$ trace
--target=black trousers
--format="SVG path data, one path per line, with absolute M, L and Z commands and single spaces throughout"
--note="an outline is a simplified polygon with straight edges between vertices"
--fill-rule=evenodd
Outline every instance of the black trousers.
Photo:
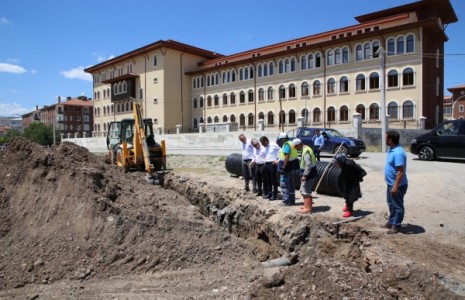
M 264 193 L 268 195 L 272 193 L 275 197 L 277 195 L 278 191 L 277 167 L 278 166 L 272 163 L 274 162 L 268 162 L 265 164 L 265 168 L 264 177 L 265 177 L 264 184 Z
M 256 164 L 255 169 L 256 167 L 256 174 L 255 172 L 256 182 L 257 186 L 256 187 L 259 194 L 263 193 L 264 189 L 265 175 L 265 164 Z

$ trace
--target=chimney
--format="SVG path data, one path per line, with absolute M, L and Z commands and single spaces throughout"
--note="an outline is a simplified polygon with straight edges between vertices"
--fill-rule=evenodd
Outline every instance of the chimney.
M 36 106 L 36 111 L 40 110 L 39 109 L 39 106 L 37 104 Z
M 66 97 L 67 102 L 68 101 L 72 99 L 69 95 L 68 97 Z
M 61 96 L 57 96 L 57 103 L 61 103 Z

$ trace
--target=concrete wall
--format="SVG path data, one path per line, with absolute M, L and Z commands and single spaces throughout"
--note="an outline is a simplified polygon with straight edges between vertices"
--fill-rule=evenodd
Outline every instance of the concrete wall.
M 381 138 L 381 128 L 361 128 L 361 134 L 360 138 L 363 139 L 367 147 L 371 146 L 375 147 L 379 146 L 381 150 L 382 143 Z M 390 130 L 394 130 L 400 133 L 400 144 L 404 147 L 408 147 L 410 144 L 412 139 L 419 135 L 429 132 L 430 130 L 403 129 L 402 129 L 387 129 Z

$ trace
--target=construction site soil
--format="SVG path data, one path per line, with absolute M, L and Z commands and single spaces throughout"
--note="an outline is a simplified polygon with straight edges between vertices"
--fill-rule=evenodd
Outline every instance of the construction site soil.
M 338 224 L 339 219 L 326 215 L 323 207 L 310 215 L 298 215 L 295 208 L 281 207 L 278 201 L 269 202 L 243 191 L 241 180 L 225 172 L 225 157 L 196 157 L 170 156 L 168 164 L 173 170 L 165 176 L 165 187 L 150 185 L 145 181 L 141 172 L 124 173 L 111 164 L 103 155 L 94 155 L 84 148 L 65 142 L 55 147 L 47 148 L 21 138 L 16 138 L 0 154 L 0 299 L 396 299 L 463 299 L 465 295 L 465 258 L 463 245 L 437 241 L 433 238 L 413 237 L 405 234 L 387 235 L 368 219 Z

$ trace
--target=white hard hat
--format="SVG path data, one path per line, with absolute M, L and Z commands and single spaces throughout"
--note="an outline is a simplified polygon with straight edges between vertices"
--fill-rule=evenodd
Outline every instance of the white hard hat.
M 278 139 L 283 139 L 283 138 L 287 139 L 288 137 L 287 133 L 283 132 L 281 132 L 280 134 L 279 132 Z
M 298 138 L 296 138 L 292 140 L 293 145 L 296 146 L 302 143 L 302 141 Z

